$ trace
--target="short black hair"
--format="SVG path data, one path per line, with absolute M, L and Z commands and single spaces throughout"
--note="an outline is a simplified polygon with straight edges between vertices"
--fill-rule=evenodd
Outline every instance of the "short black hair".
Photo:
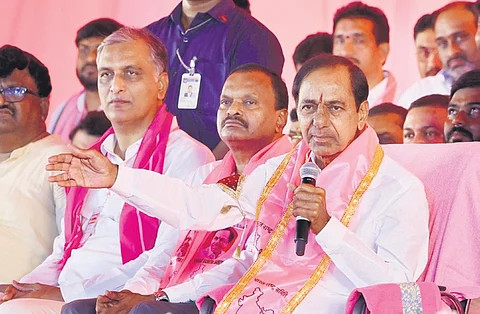
M 291 122 L 298 122 L 298 119 L 297 108 L 293 108 L 290 112 L 290 118 Z
M 77 48 L 81 40 L 93 37 L 106 37 L 108 36 L 117 30 L 123 27 L 123 25 L 116 21 L 112 19 L 108 18 L 101 18 L 91 21 L 80 28 L 77 32 L 75 40 Z
M 384 43 L 389 43 L 389 32 L 390 30 L 388 20 L 384 12 L 379 8 L 367 5 L 359 1 L 355 1 L 357 2 L 352 2 L 341 8 L 337 10 L 334 16 L 333 34 L 337 25 L 340 20 L 348 18 L 363 18 L 368 20 L 373 23 L 373 33 L 376 40 L 377 45 Z
M 434 27 L 436 22 L 436 21 L 439 15 L 443 12 L 456 7 L 458 6 L 462 6 L 469 11 L 474 15 L 475 23 L 477 23 L 479 14 L 476 8 L 476 4 L 474 2 L 464 1 L 456 1 L 449 3 L 437 10 L 432 13 L 432 23 Z
M 92 111 L 88 112 L 84 119 L 73 129 L 69 135 L 70 140 L 74 140 L 73 139 L 76 133 L 80 130 L 85 131 L 87 134 L 100 137 L 111 127 L 111 123 L 108 119 L 103 111 Z
M 461 89 L 468 88 L 475 88 L 480 87 L 480 70 L 473 70 L 463 74 L 460 78 L 459 77 L 452 86 L 450 96 L 450 100 L 456 92 Z
M 249 0 L 235 0 L 233 1 L 236 6 L 244 10 L 249 14 L 251 14 L 250 8 L 250 4 Z
M 376 115 L 384 114 L 393 113 L 391 114 L 396 114 L 402 118 L 402 126 L 404 122 L 408 112 L 408 110 L 392 103 L 386 102 L 387 103 L 382 103 L 374 107 L 369 110 L 369 117 L 378 116 Z
M 33 79 L 37 87 L 37 92 L 40 97 L 48 97 L 50 94 L 52 89 L 51 80 L 47 67 L 33 55 L 14 46 L 10 45 L 5 45 L 0 48 L 0 78 L 6 78 L 16 69 L 20 70 L 28 69 L 29 74 Z
M 235 69 L 231 72 L 229 76 L 233 75 L 235 73 L 258 72 L 263 73 L 269 77 L 275 94 L 276 110 L 288 109 L 288 103 L 289 99 L 288 94 L 288 90 L 285 83 L 280 76 L 273 71 L 261 65 L 253 63 L 249 63 L 240 66 Z
M 415 40 L 418 34 L 426 30 L 431 29 L 433 30 L 434 25 L 433 22 L 433 18 L 432 14 L 426 14 L 419 18 L 414 27 L 414 40 Z
M 324 32 L 317 32 L 317 33 L 309 35 L 298 44 L 295 49 L 293 56 L 293 61 L 295 65 L 302 64 L 309 59 L 321 53 L 332 53 L 333 47 L 333 39 L 331 34 Z
M 298 105 L 300 88 L 304 80 L 308 75 L 316 70 L 324 68 L 346 67 L 349 73 L 352 90 L 357 110 L 360 108 L 361 103 L 367 100 L 369 92 L 368 82 L 362 70 L 352 62 L 346 58 L 329 54 L 321 54 L 308 60 L 300 69 L 297 73 L 294 80 L 292 91 L 293 96 L 298 107 Z
M 432 95 L 427 95 L 420 98 L 414 101 L 410 106 L 408 110 L 410 111 L 410 110 L 414 108 L 431 106 L 442 107 L 447 108 L 449 103 L 449 98 L 447 95 L 435 94 L 430 94 Z

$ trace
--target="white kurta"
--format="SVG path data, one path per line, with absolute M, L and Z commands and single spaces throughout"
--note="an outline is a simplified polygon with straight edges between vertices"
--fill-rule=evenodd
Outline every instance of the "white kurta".
M 390 75 L 394 80 L 393 74 L 387 71 L 384 71 L 384 79 L 371 89 L 369 90 L 369 94 L 367 99 L 370 108 L 374 107 L 382 103 L 388 101 L 383 99 L 386 93 L 388 94 L 393 93 L 394 95 L 393 99 L 396 99 L 398 95 L 397 85 L 387 85 L 389 77 Z M 395 89 L 392 91 L 389 89 Z
M 136 259 L 122 266 L 119 237 L 119 217 L 125 202 L 117 195 L 108 189 L 91 189 L 87 195 L 82 212 L 82 228 L 84 232 L 83 246 L 73 251 L 62 271 L 59 271 L 58 262 L 62 258 L 65 241 L 65 234 L 63 233 L 55 239 L 54 252 L 39 266 L 29 274 L 22 278 L 21 282 L 38 282 L 60 287 L 64 300 L 68 302 L 78 299 L 96 297 L 108 290 L 118 290 L 144 265 L 148 258 L 148 253 L 144 252 Z M 178 128 L 177 124 L 173 122 L 171 132 L 168 140 L 164 165 L 164 175 L 174 178 L 184 179 L 193 171 L 199 167 L 214 160 L 213 155 L 209 149 L 189 136 Z M 124 161 L 114 153 L 115 140 L 113 134 L 102 143 L 101 149 L 113 164 L 117 164 L 121 167 L 131 167 L 134 162 L 141 140 L 133 144 L 127 149 Z M 158 231 L 159 235 L 168 234 L 172 241 L 164 244 L 163 251 L 172 254 L 178 238 L 178 233 L 174 228 L 162 223 Z M 47 302 L 43 301 L 38 303 L 30 301 L 35 309 L 32 313 L 42 313 L 42 305 L 53 313 L 57 313 L 56 309 L 62 302 L 51 301 Z M 6 308 L 11 312 L 16 303 L 22 303 L 21 299 L 8 302 L 0 306 L 0 313 L 9 313 Z M 88 224 L 94 213 L 99 214 L 94 231 L 90 236 Z
M 57 135 L 51 135 L 13 151 L 8 159 L 0 163 L 0 251 L 2 255 L 0 262 L 0 283 L 9 283 L 13 280 L 18 280 L 37 266 L 52 252 L 52 245 L 55 238 L 60 232 L 65 206 L 65 189 L 47 181 L 50 173 L 44 170 L 50 156 L 69 151 L 66 146 Z
M 323 250 L 331 257 L 335 267 L 324 276 L 297 309 L 294 313 L 307 313 L 314 308 L 320 313 L 342 313 L 349 293 L 355 288 L 386 282 L 398 282 L 413 281 L 417 279 L 426 265 L 428 248 L 428 207 L 423 185 L 419 180 L 385 155 L 377 175 L 364 195 L 350 226 L 354 233 L 345 227 L 335 218 L 331 218 L 328 224 L 315 238 Z M 215 185 L 204 185 L 200 187 L 192 187 L 179 180 L 173 180 L 155 173 L 143 170 L 134 170 L 120 167 L 117 180 L 112 189 L 132 204 L 149 214 L 159 217 L 171 225 L 184 229 L 196 229 L 217 230 L 239 222 L 245 217 L 254 220 L 256 204 L 264 186 L 279 164 L 282 157 L 272 159 L 255 170 L 245 181 L 238 201 L 234 200 Z M 196 297 L 204 291 L 227 282 L 236 282 L 239 278 L 253 262 L 259 252 L 244 252 L 244 259 L 227 261 L 184 286 L 195 290 L 184 294 L 185 300 L 176 299 L 173 301 L 185 301 Z M 220 209 L 225 205 L 233 206 L 228 212 L 220 214 Z M 159 189 L 164 192 L 165 197 L 157 195 Z
M 399 99 L 397 103 L 398 105 L 407 109 L 410 107 L 411 103 L 420 98 L 429 95 L 434 94 L 449 95 L 450 93 L 451 85 L 445 78 L 442 70 L 434 76 L 427 77 L 420 80 L 415 83 L 404 92 Z

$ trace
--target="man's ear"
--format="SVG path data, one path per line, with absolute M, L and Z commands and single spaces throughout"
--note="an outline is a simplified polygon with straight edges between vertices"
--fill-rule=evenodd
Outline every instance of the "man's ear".
M 166 95 L 167 90 L 169 83 L 168 73 L 167 72 L 163 72 L 158 76 L 158 80 L 157 83 L 158 87 L 157 98 L 160 100 L 164 100 Z
M 390 49 L 389 43 L 383 43 L 378 45 L 379 49 L 380 60 L 383 67 L 384 64 L 385 65 Z
M 287 109 L 282 109 L 277 111 L 276 127 L 275 128 L 276 133 L 282 133 L 285 126 L 288 120 L 288 113 Z
M 358 110 L 359 121 L 358 122 L 357 126 L 358 130 L 363 130 L 367 121 L 368 116 L 369 112 L 369 104 L 366 100 L 362 102 Z
M 40 98 L 40 109 L 43 122 L 44 121 L 46 121 L 47 115 L 48 117 L 49 105 L 49 97 L 42 97 L 44 98 Z

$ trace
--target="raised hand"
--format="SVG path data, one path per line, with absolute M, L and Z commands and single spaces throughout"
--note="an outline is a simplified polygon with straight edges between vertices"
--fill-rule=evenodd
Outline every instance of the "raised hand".
M 84 150 L 71 146 L 71 153 L 66 153 L 53 156 L 48 159 L 48 163 L 45 170 L 52 171 L 59 171 L 63 173 L 49 177 L 49 182 L 56 182 L 63 187 L 75 187 L 75 186 L 91 188 L 110 188 L 114 183 L 116 179 L 118 170 L 117 166 L 113 164 L 104 156 L 99 152 L 95 150 Z
M 325 194 L 325 190 L 319 187 L 316 187 L 310 184 L 302 184 L 297 187 L 290 183 L 289 182 L 288 187 L 294 194 L 293 203 L 293 216 L 301 216 L 311 221 L 311 230 L 314 234 L 318 234 L 323 229 L 330 219 L 326 209 Z

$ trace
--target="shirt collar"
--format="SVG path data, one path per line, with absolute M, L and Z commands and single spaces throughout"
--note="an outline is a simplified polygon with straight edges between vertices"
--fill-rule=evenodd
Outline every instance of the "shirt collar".
M 125 153 L 125 160 L 123 161 L 114 151 L 117 141 L 115 134 L 111 134 L 102 142 L 100 149 L 103 154 L 114 164 L 119 164 L 124 162 L 132 165 L 135 159 L 141 144 L 143 138 L 141 138 L 132 144 L 128 147 Z
M 214 7 L 209 11 L 205 13 L 200 13 L 195 17 L 193 26 L 197 25 L 203 22 L 209 18 L 213 18 L 222 23 L 227 23 L 229 19 L 231 13 L 234 8 L 235 10 L 235 4 L 230 0 L 222 0 Z M 182 6 L 181 1 L 173 10 L 170 15 L 170 19 L 177 25 L 181 24 Z

